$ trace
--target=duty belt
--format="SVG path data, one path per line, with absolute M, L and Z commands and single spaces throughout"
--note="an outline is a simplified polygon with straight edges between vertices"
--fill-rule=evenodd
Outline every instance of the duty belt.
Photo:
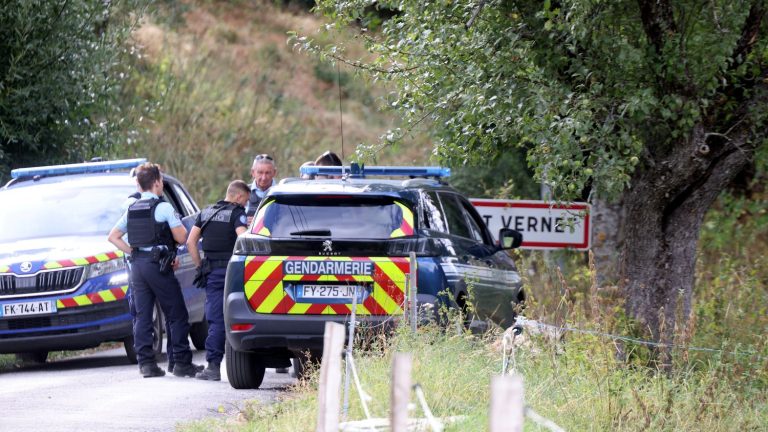
M 229 259 L 207 259 L 209 263 L 211 269 L 220 268 L 226 268 L 229 262 Z

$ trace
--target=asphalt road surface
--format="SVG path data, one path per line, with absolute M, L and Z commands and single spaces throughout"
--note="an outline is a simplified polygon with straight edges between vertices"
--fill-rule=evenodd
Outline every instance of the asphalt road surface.
M 146 379 L 139 375 L 138 366 L 129 364 L 121 347 L 87 355 L 83 357 L 72 358 L 0 372 L 0 431 L 48 432 L 63 431 L 174 431 L 177 424 L 209 417 L 234 418 L 247 401 L 256 399 L 264 403 L 272 402 L 277 395 L 288 390 L 288 386 L 296 381 L 290 374 L 276 374 L 273 369 L 267 369 L 263 385 L 257 390 L 235 390 L 228 383 L 224 364 L 222 364 L 222 382 L 210 382 L 187 378 L 179 378 L 168 374 L 164 377 Z M 205 364 L 203 352 L 194 352 L 195 364 Z M 166 368 L 168 363 L 160 363 L 161 367 Z

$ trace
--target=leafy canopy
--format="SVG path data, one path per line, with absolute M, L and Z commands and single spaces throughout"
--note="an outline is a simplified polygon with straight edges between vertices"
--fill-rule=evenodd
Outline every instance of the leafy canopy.
M 0 3 L 0 180 L 6 177 L 11 167 L 35 163 L 49 163 L 77 160 L 104 152 L 126 136 L 115 132 L 130 128 L 121 122 L 120 108 L 117 102 L 124 76 L 124 60 L 129 53 L 124 42 L 136 17 L 132 12 L 140 12 L 144 2 L 137 0 L 94 1 L 90 0 L 9 0 Z
M 437 136 L 436 154 L 451 164 L 480 164 L 516 148 L 528 149 L 528 161 L 538 177 L 553 188 L 559 198 L 573 198 L 586 186 L 596 186 L 603 197 L 617 196 L 629 183 L 634 167 L 650 153 L 661 153 L 690 134 L 693 127 L 713 104 L 722 104 L 721 85 L 754 72 L 755 63 L 765 54 L 765 42 L 733 69 L 731 56 L 750 8 L 750 2 L 725 0 L 676 2 L 672 8 L 679 28 L 659 50 L 645 34 L 637 0 L 518 1 L 412 0 L 374 2 L 363 0 L 320 0 L 316 9 L 333 20 L 328 29 L 357 24 L 375 60 L 346 59 L 343 46 L 319 47 L 306 37 L 296 39 L 300 48 L 317 52 L 331 60 L 348 62 L 372 73 L 378 79 L 392 80 L 398 89 L 386 103 L 403 114 L 407 128 L 389 132 L 383 140 L 392 143 L 429 118 Z M 366 28 L 380 22 L 371 11 L 376 8 L 395 10 L 396 14 L 377 29 Z

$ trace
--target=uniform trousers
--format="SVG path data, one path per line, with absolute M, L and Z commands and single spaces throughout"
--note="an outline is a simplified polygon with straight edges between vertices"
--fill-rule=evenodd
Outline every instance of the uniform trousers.
M 205 313 L 208 323 L 208 334 L 205 342 L 206 356 L 207 363 L 221 363 L 224 355 L 225 335 L 223 308 L 224 285 L 226 272 L 226 267 L 219 267 L 212 269 L 207 278 L 206 292 Z
M 169 360 L 180 365 L 191 364 L 192 356 L 188 341 L 189 331 L 188 313 L 178 281 L 173 273 L 162 274 L 159 269 L 159 263 L 148 256 L 138 256 L 133 259 L 131 267 L 131 282 L 136 312 L 136 318 L 134 326 L 134 339 L 139 365 L 156 362 L 152 344 L 153 337 L 152 318 L 155 301 L 159 303 L 170 330 L 169 341 L 173 351 L 169 353 Z

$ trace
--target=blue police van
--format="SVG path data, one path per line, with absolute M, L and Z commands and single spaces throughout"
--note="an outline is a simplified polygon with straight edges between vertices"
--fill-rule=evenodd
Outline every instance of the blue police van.
M 288 367 L 292 358 L 297 375 L 302 375 L 305 357 L 321 357 L 325 321 L 348 322 L 354 308 L 357 320 L 377 328 L 390 325 L 407 312 L 409 285 L 415 281 L 417 309 L 422 317 L 440 319 L 439 311 L 448 308 L 462 311 L 466 327 L 481 331 L 492 323 L 510 327 L 526 297 L 514 259 L 507 251 L 521 245 L 522 235 L 515 230 L 501 229 L 496 242 L 477 211 L 464 196 L 445 182 L 450 170 L 438 167 L 364 167 L 354 165 L 347 167 L 301 167 L 302 174 L 316 179 L 286 179 L 271 188 L 261 203 L 247 232 L 238 238 L 227 270 L 224 305 L 226 332 L 226 358 L 229 383 L 236 388 L 259 388 L 267 367 Z
M 147 161 L 143 158 L 17 169 L 11 172 L 12 179 L 0 189 L 0 353 L 15 353 L 23 361 L 44 363 L 50 351 L 87 349 L 111 341 L 123 342 L 129 361 L 136 363 L 132 332 L 132 317 L 129 311 L 128 275 L 123 254 L 107 241 L 107 235 L 128 205 L 128 197 L 138 190 L 130 170 Z M 196 348 L 203 349 L 208 327 L 204 317 L 204 292 L 193 286 L 195 267 L 185 247 L 179 250 L 180 267 L 176 271 L 189 312 L 191 340 Z M 188 230 L 200 209 L 180 181 L 164 174 L 164 198 L 175 208 Z M 165 325 L 160 307 L 156 304 L 154 316 L 154 350 L 161 353 Z

